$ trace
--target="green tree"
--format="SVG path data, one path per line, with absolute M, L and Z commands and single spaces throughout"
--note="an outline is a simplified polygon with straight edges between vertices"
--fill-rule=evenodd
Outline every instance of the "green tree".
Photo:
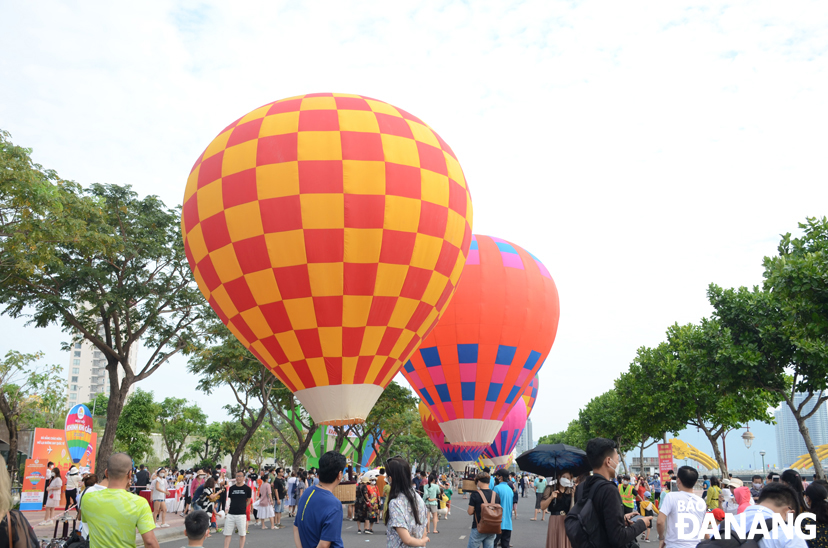
M 274 445 L 274 439 L 277 434 L 268 428 L 259 428 L 249 440 L 245 448 L 245 460 L 252 462 L 257 470 L 261 468 L 262 464 L 267 457 L 272 453 Z
M 612 389 L 593 399 L 579 412 L 579 422 L 588 439 L 596 437 L 601 437 L 614 440 L 618 445 L 618 449 L 625 472 L 630 473 L 626 461 L 626 454 L 638 444 L 639 435 L 632 422 L 627 420 L 623 414 L 622 402 L 617 389 Z
M 34 366 L 35 362 L 43 357 L 43 353 L 26 354 L 10 350 L 0 362 L 0 410 L 9 434 L 9 456 L 7 466 L 11 477 L 16 478 L 19 466 L 18 459 L 18 445 L 20 425 L 27 423 L 37 427 L 37 422 L 43 415 L 44 410 L 53 408 L 55 399 L 63 395 L 62 387 L 64 384 L 60 374 L 60 368 L 54 365 Z
M 305 455 L 314 435 L 319 427 L 304 409 L 291 391 L 281 382 L 281 381 L 275 379 L 269 397 L 270 401 L 267 410 L 267 417 L 272 429 L 279 440 L 277 446 L 281 449 L 280 462 L 289 462 L 292 469 L 298 469 L 305 459 Z
M 111 242 L 106 231 L 94 230 L 104 223 L 98 204 L 83 193 L 82 188 L 75 183 L 61 179 L 53 170 L 47 170 L 32 161 L 30 149 L 13 145 L 8 132 L 0 130 L 0 282 L 15 278 L 39 274 L 44 265 L 62 260 L 62 246 L 67 244 L 84 246 L 90 251 L 99 250 Z
M 582 423 L 578 419 L 570 421 L 566 430 L 556 433 L 543 436 L 539 439 L 539 444 L 555 444 L 560 443 L 573 446 L 583 450 L 586 448 L 586 444 L 590 437 L 588 432 L 584 430 Z
M 158 405 L 157 424 L 167 451 L 170 466 L 176 468 L 180 459 L 186 451 L 186 443 L 189 438 L 199 433 L 207 426 L 207 416 L 197 404 L 188 405 L 187 399 L 168 397 Z
M 686 426 L 694 426 L 703 432 L 708 439 L 724 478 L 727 473 L 727 463 L 719 447 L 719 440 L 729 431 L 752 420 L 770 423 L 772 419 L 767 410 L 776 403 L 770 393 L 746 383 L 725 386 L 720 379 L 731 363 L 725 357 L 732 344 L 728 335 L 715 320 L 703 320 L 700 325 L 673 325 L 667 331 L 667 341 L 653 348 L 642 348 L 630 369 L 629 383 L 616 384 L 617 390 L 632 394 L 630 402 L 643 410 L 639 413 L 641 421 L 660 422 L 659 427 L 666 432 L 678 432 Z M 658 405 L 667 401 L 670 405 Z
M 442 453 L 430 439 L 423 428 L 418 414 L 417 419 L 410 422 L 410 428 L 404 433 L 398 435 L 390 445 L 390 450 L 391 454 L 404 456 L 413 467 L 416 461 L 419 465 L 421 470 L 435 470 L 442 458 Z
M 794 415 L 815 467 L 815 473 L 825 479 L 825 473 L 816 455 L 805 420 L 817 412 L 828 398 L 826 383 L 828 378 L 828 274 L 828 218 L 809 218 L 798 226 L 804 232 L 801 238 L 792 238 L 790 233 L 783 235 L 778 248 L 778 256 L 764 258 L 765 276 L 764 289 L 779 297 L 779 301 L 784 317 L 784 330 L 794 345 L 793 374 L 791 387 L 782 394 L 786 403 L 792 410 L 796 407 Z M 792 405 L 794 392 L 805 392 L 807 400 L 797 406 Z M 804 411 L 807 405 L 813 406 L 809 412 Z
M 259 362 L 214 315 L 204 314 L 208 317 L 207 340 L 210 345 L 202 348 L 193 355 L 189 362 L 189 371 L 202 376 L 197 387 L 209 395 L 219 386 L 229 386 L 237 403 L 223 406 L 244 432 L 238 440 L 231 457 L 231 473 L 235 474 L 241 461 L 246 445 L 267 416 L 271 392 L 276 382 L 276 377 Z
M 772 393 L 777 401 L 783 400 L 794 416 L 815 468 L 815 475 L 824 479 L 824 473 L 805 421 L 816 412 L 826 399 L 827 369 L 799 351 L 799 343 L 793 335 L 789 322 L 787 306 L 781 295 L 755 287 L 751 290 L 744 287 L 725 290 L 711 283 L 708 294 L 715 311 L 714 315 L 731 336 L 733 344 L 726 351 L 730 365 L 722 369 L 720 381 L 732 389 L 746 385 L 758 387 Z M 802 392 L 807 396 L 800 404 L 795 403 L 796 392 Z M 811 411 L 804 410 L 809 403 L 815 405 Z
M 363 424 L 354 425 L 341 428 L 342 435 L 354 430 L 357 434 L 356 438 L 349 438 L 344 435 L 338 441 L 338 447 L 346 440 L 352 439 L 359 460 L 361 461 L 364 451 L 371 449 L 365 446 L 369 436 L 376 440 L 385 432 L 390 439 L 396 436 L 409 426 L 394 418 L 408 412 L 416 412 L 418 399 L 412 392 L 392 380 L 382 393 Z M 391 428 L 396 428 L 392 432 Z
M 240 430 L 235 422 L 212 422 L 205 427 L 202 432 L 194 437 L 187 446 L 187 451 L 183 458 L 196 460 L 200 463 L 208 462 L 214 465 L 221 461 L 225 455 L 231 454 L 235 448 L 235 441 L 240 438 L 241 434 L 235 435 Z
M 130 455 L 135 462 L 143 461 L 153 454 L 152 430 L 155 425 L 155 419 L 157 408 L 152 392 L 147 392 L 138 388 L 128 398 L 124 406 L 116 429 L 114 449 L 119 452 L 124 452 Z
M 82 193 L 69 185 L 57 185 L 75 196 L 67 198 L 58 188 L 51 190 L 67 200 L 77 200 L 79 205 L 68 208 L 52 203 L 38 219 L 37 230 L 18 230 L 6 239 L 0 264 L 0 301 L 6 305 L 3 313 L 15 318 L 31 313 L 29 323 L 39 327 L 56 323 L 72 335 L 72 343 L 86 338 L 103 354 L 110 383 L 106 428 L 100 441 L 96 469 L 100 476 L 114 445 L 119 419 L 131 387 L 154 373 L 176 353 L 192 351 L 199 338 L 195 328 L 204 299 L 193 282 L 180 235 L 180 210 L 167 208 L 155 195 L 141 199 L 128 187 L 95 184 Z M 131 362 L 131 349 L 139 343 L 150 352 L 142 364 Z M 56 231 L 69 231 L 68 237 L 42 235 L 54 223 Z M 26 246 L 39 248 L 34 264 L 27 257 Z M 62 228 L 66 217 L 72 217 L 71 230 Z

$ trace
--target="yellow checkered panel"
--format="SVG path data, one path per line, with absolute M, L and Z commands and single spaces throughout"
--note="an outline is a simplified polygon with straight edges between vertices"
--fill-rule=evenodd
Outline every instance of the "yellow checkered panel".
M 452 296 L 466 260 L 471 242 L 472 204 L 462 170 L 451 148 L 422 120 L 386 103 L 357 95 L 322 93 L 284 99 L 255 109 L 226 128 L 208 146 L 189 173 L 181 222 L 186 252 L 197 283 L 214 310 L 239 340 L 293 391 L 320 386 L 348 384 L 373 384 L 385 387 L 434 326 Z

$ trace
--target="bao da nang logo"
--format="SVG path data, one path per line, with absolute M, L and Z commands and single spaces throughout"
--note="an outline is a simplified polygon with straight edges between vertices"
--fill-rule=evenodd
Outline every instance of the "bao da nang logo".
M 704 513 L 704 519 L 700 522 L 697 516 L 691 511 L 706 512 L 706 506 L 705 501 L 692 501 L 688 503 L 678 501 L 677 506 L 678 518 L 676 525 L 679 540 L 704 540 L 706 536 L 713 539 L 730 539 L 736 536 L 743 540 L 753 539 L 758 535 L 762 538 L 770 538 L 775 540 L 781 538 L 791 539 L 796 537 L 808 540 L 814 539 L 816 535 L 816 527 L 814 523 L 803 525 L 802 521 L 807 518 L 815 519 L 815 515 L 811 513 L 802 513 L 795 517 L 792 513 L 785 516 L 775 513 L 771 516 L 761 513 L 756 513 L 751 517 L 752 523 L 748 523 L 748 517 L 744 514 L 735 514 L 726 513 L 720 529 L 712 513 Z M 768 520 L 772 521 L 769 527 Z

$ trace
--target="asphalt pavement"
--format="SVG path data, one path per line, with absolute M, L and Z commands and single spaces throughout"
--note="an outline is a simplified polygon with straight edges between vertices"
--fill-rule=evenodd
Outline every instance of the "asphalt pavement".
M 456 494 L 452 498 L 452 512 L 447 520 L 441 520 L 438 525 L 439 534 L 430 534 L 428 548 L 466 548 L 473 518 L 467 514 L 468 501 Z M 512 545 L 516 548 L 536 548 L 544 546 L 548 522 L 530 521 L 534 512 L 534 492 L 527 491 L 527 498 L 519 498 L 518 517 L 513 519 Z M 250 524 L 244 548 L 294 548 L 293 533 L 293 520 L 284 514 L 281 522 L 287 527 L 279 530 L 262 530 L 252 522 Z M 347 519 L 343 524 L 342 536 L 345 548 L 379 548 L 386 546 L 385 527 L 381 522 L 374 525 L 374 535 L 357 534 L 356 523 Z M 203 545 L 207 548 L 223 548 L 224 536 L 220 533 L 211 535 Z M 178 548 L 187 546 L 186 538 L 162 542 L 163 548 Z M 230 548 L 239 548 L 239 536 L 233 535 Z

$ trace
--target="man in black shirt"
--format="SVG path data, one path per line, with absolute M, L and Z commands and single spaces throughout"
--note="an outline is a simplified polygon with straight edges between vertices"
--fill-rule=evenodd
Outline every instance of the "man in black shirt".
M 286 486 L 284 476 L 284 469 L 280 466 L 276 471 L 276 478 L 274 479 L 273 488 L 275 504 L 274 506 L 275 512 L 276 528 L 284 528 L 281 524 L 281 520 L 283 509 L 283 502 L 287 494 Z
M 590 439 L 586 448 L 588 462 L 593 469 L 593 475 L 577 487 L 575 494 L 576 503 L 586 496 L 593 500 L 594 516 L 599 522 L 598 537 L 591 539 L 596 548 L 625 548 L 650 526 L 651 517 L 644 517 L 634 522 L 630 521 L 638 512 L 625 513 L 621 498 L 617 486 L 611 481 L 615 478 L 620 459 L 615 441 L 603 438 Z
M 240 548 L 244 548 L 247 530 L 247 508 L 252 498 L 252 491 L 251 487 L 245 484 L 245 476 L 243 471 L 236 472 L 235 483 L 229 488 L 228 497 L 230 504 L 226 515 L 224 529 L 224 548 L 228 548 L 230 544 L 231 539 L 234 529 L 237 529 L 240 539 Z
M 149 482 L 150 477 L 149 473 L 144 464 L 141 464 L 138 471 L 135 476 L 135 480 L 136 492 L 146 489 Z
M 468 512 L 468 514 L 473 516 L 472 527 L 467 548 L 477 548 L 482 545 L 488 548 L 492 548 L 497 534 L 480 534 L 477 529 L 477 525 L 481 518 L 481 507 L 483 503 L 483 497 L 485 497 L 487 503 L 493 503 L 500 504 L 500 500 L 496 493 L 489 489 L 490 477 L 488 473 L 483 472 L 478 474 L 475 478 L 478 490 L 470 494 Z M 510 510 L 504 508 L 504 512 Z

